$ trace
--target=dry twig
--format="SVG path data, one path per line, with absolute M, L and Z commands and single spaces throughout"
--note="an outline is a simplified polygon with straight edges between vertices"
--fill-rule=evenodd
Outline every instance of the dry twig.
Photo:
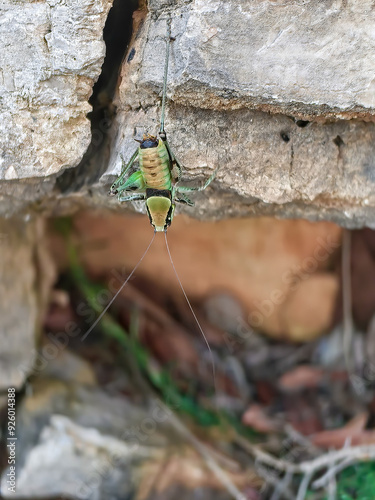
M 283 494 L 285 496 L 288 498 L 293 498 L 293 495 L 289 489 L 289 486 L 293 478 L 293 473 L 289 472 L 287 472 L 281 481 L 275 481 L 275 487 L 274 491 L 270 500 L 279 500 Z M 267 477 L 264 478 L 267 480 Z
M 343 339 L 346 368 L 349 373 L 353 373 L 353 359 L 352 354 L 353 332 L 352 305 L 351 278 L 351 232 L 348 230 L 344 230 L 343 234 L 342 249 L 342 295 L 343 305 Z
M 300 484 L 298 491 L 296 500 L 304 500 L 306 495 L 307 490 L 310 482 L 313 475 L 313 471 L 306 471 Z
M 246 498 L 238 489 L 223 469 L 219 465 L 208 448 L 194 436 L 194 435 L 172 411 L 162 401 L 158 400 L 158 404 L 164 409 L 169 416 L 170 421 L 175 428 L 185 439 L 191 443 L 198 452 L 204 459 L 207 465 L 235 500 L 246 500 Z
M 347 457 L 346 459 L 328 469 L 326 473 L 312 483 L 312 486 L 315 490 L 326 486 L 330 481 L 333 478 L 340 472 L 349 466 L 358 461 L 351 457 Z
M 260 462 L 267 465 L 276 470 L 291 474 L 302 474 L 303 478 L 298 491 L 297 500 L 304 500 L 308 486 L 312 477 L 319 471 L 326 468 L 329 470 L 312 484 L 313 488 L 317 489 L 324 486 L 341 471 L 353 463 L 375 459 L 375 445 L 365 445 L 348 447 L 338 450 L 328 452 L 312 460 L 302 462 L 298 464 L 289 462 L 285 460 L 276 458 L 264 451 L 241 436 L 237 435 L 235 438 L 235 442 L 252 455 Z

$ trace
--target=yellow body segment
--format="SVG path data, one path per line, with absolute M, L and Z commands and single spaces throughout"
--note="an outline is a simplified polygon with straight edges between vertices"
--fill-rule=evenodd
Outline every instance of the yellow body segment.
M 170 200 L 166 197 L 152 196 L 147 198 L 146 205 L 147 203 L 148 210 L 152 225 L 154 226 L 156 232 L 160 232 L 165 230 L 169 212 L 172 204 Z
M 170 190 L 172 187 L 171 182 L 170 161 L 167 149 L 163 141 L 159 139 L 158 145 L 157 147 L 144 149 L 139 148 L 138 159 L 140 168 L 147 188 L 166 190 Z

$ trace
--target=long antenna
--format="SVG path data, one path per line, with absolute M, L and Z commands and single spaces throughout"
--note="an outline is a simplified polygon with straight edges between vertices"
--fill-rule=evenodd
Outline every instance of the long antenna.
M 167 250 L 171 264 L 178 282 L 182 292 L 184 296 L 198 327 L 207 346 L 211 359 L 213 378 L 214 384 L 215 396 L 217 394 L 216 379 L 216 375 L 215 364 L 213 354 L 206 336 L 195 313 L 191 304 L 188 298 L 183 286 L 176 269 L 172 258 L 168 243 L 167 237 L 167 233 L 168 232 L 164 231 L 165 241 Z
M 164 71 L 163 87 L 162 102 L 162 107 L 161 116 L 160 129 L 159 134 L 165 134 L 164 126 L 165 116 L 165 105 L 166 99 L 167 85 L 168 65 L 169 61 L 170 43 L 172 39 L 171 34 L 171 17 L 169 17 L 167 21 L 167 30 L 166 51 Z
M 115 300 L 119 294 L 128 282 L 138 267 L 141 263 L 148 252 L 155 238 L 156 233 L 155 230 L 153 236 L 148 246 L 143 254 L 129 275 L 126 279 L 113 297 L 101 313 L 96 320 L 81 338 L 81 342 L 85 340 L 89 334 L 95 327 L 99 322 L 104 315 Z

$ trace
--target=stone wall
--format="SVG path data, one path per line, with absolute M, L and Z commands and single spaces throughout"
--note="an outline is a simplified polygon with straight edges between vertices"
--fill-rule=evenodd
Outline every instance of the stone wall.
M 45 223 L 39 218 L 27 219 L 18 217 L 7 220 L 0 219 L 0 331 L 1 346 L 0 367 L 0 392 L 10 387 L 20 388 L 32 367 L 37 355 L 35 344 L 40 329 L 41 319 L 49 298 L 50 289 L 55 277 L 54 268 L 47 249 L 44 237 Z
M 90 124 L 87 115 L 91 108 L 88 102 L 94 84 L 100 73 L 105 53 L 102 33 L 107 14 L 111 6 L 111 0 L 73 0 L 32 2 L 17 2 L 6 0 L 1 5 L 2 22 L 0 26 L 0 149 L 1 153 L 0 174 L 0 214 L 7 215 L 28 207 L 32 203 L 52 194 L 56 176 L 65 169 L 78 166 L 91 141 Z
M 115 90 L 114 103 L 105 88 L 94 105 L 105 109 L 105 122 L 94 123 L 90 132 L 88 100 L 104 59 L 103 29 L 111 1 L 65 0 L 58 4 L 48 2 L 15 4 L 10 1 L 2 8 L 9 22 L 2 24 L 1 135 L 2 162 L 0 166 L 0 210 L 3 215 L 29 209 L 37 201 L 48 214 L 76 205 L 108 206 L 120 211 L 131 209 L 129 205 L 121 206 L 106 196 L 108 186 L 121 169 L 121 154 L 127 161 L 136 147 L 135 141 L 145 130 L 154 134 L 158 130 L 165 49 L 166 21 L 171 15 L 173 38 L 169 68 L 166 128 L 170 142 L 185 168 L 183 181 L 201 183 L 218 167 L 217 179 L 208 191 L 201 195 L 195 209 L 182 209 L 197 217 L 220 219 L 236 215 L 272 215 L 334 221 L 349 227 L 372 226 L 375 206 L 373 165 L 375 129 L 373 123 L 375 96 L 372 28 L 375 16 L 369 0 L 361 2 L 333 0 L 318 4 L 309 1 L 269 2 L 198 0 L 194 2 L 155 0 L 134 15 L 134 30 Z M 83 154 L 94 147 L 95 155 L 82 163 Z M 78 164 L 80 171 L 80 183 L 75 177 Z M 64 175 L 68 175 L 68 187 L 64 187 Z
M 169 11 L 172 17 L 172 34 L 175 39 L 171 46 L 166 127 L 170 142 L 185 168 L 184 180 L 200 183 L 219 167 L 217 178 L 210 190 L 202 195 L 195 210 L 185 210 L 201 218 L 212 217 L 219 219 L 234 215 L 276 215 L 284 217 L 302 217 L 315 220 L 328 219 L 349 227 L 374 224 L 374 182 L 375 127 L 373 122 L 375 99 L 373 50 L 375 41 L 371 33 L 375 15 L 370 2 L 333 1 L 317 4 L 309 1 L 269 2 L 199 0 L 194 2 L 178 2 L 150 1 L 150 12 L 137 29 L 122 68 L 116 103 L 118 110 L 113 128 L 108 169 L 102 180 L 107 184 L 120 171 L 121 153 L 127 160 L 136 148 L 135 137 L 140 138 L 144 130 L 156 134 L 160 117 L 160 96 L 162 84 L 166 25 Z

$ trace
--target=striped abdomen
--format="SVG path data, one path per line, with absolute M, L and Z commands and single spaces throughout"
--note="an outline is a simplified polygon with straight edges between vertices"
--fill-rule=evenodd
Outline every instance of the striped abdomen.
M 168 153 L 165 145 L 162 140 L 159 139 L 158 146 L 144 149 L 139 148 L 139 153 L 138 160 L 140 169 L 142 172 L 146 186 L 146 188 L 150 188 L 168 190 L 172 189 L 171 181 L 170 162 Z

